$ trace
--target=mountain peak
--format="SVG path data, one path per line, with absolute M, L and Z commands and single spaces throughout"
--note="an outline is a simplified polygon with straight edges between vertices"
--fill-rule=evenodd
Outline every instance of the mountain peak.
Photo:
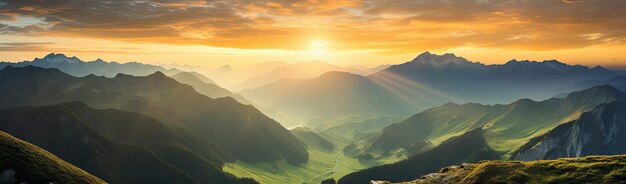
M 53 52 L 54 53 L 51 53 L 45 56 L 43 59 L 60 58 L 58 57 L 63 58 L 67 58 L 67 56 L 61 53 L 57 54 Z
M 67 56 L 61 53 L 50 53 L 43 58 L 41 59 L 37 58 L 32 62 L 36 62 L 55 63 L 77 63 L 82 62 L 80 59 L 75 56 L 71 57 L 67 57 Z
M 410 62 L 412 63 L 421 64 L 430 64 L 436 67 L 442 67 L 449 64 L 463 64 L 472 63 L 464 58 L 460 57 L 459 57 L 452 53 L 447 53 L 442 55 L 432 54 L 431 53 L 427 51 L 419 55 L 414 59 Z
M 148 76 L 150 77 L 155 77 L 162 78 L 167 77 L 165 74 L 160 71 L 157 71 L 152 74 Z

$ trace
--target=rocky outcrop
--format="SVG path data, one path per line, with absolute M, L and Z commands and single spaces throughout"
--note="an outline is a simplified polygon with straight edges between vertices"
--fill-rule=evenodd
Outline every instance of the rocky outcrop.
M 513 154 L 511 159 L 520 160 L 529 160 L 552 159 L 568 157 L 578 157 L 592 155 L 609 155 L 622 154 L 626 153 L 626 105 L 619 102 L 611 102 L 611 103 L 600 105 L 591 111 L 583 113 L 579 119 L 561 125 L 555 128 L 546 134 L 532 139 Z

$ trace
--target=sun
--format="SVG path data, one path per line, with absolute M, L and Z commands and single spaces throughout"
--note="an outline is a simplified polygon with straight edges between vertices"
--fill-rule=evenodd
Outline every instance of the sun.
M 326 49 L 329 43 L 325 41 L 319 40 L 314 40 L 310 42 L 309 53 L 312 56 L 316 58 L 326 57 L 327 51 Z

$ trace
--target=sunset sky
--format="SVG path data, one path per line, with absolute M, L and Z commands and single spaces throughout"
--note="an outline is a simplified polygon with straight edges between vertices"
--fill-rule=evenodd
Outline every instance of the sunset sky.
M 372 0 L 351 1 L 337 0 L 266 0 L 262 1 L 236 0 L 193 1 L 189 0 L 151 0 L 133 1 L 111 0 L 96 1 L 86 0 L 0 0 L 0 60 L 7 61 L 31 60 L 51 52 L 58 52 L 77 56 L 87 60 L 101 59 L 122 61 L 138 61 L 150 63 L 174 63 L 205 66 L 233 65 L 269 61 L 301 61 L 320 60 L 344 66 L 356 64 L 370 66 L 391 63 L 400 63 L 411 59 L 422 52 L 444 53 L 451 52 L 471 60 L 486 63 L 503 63 L 511 59 L 528 59 L 533 60 L 556 59 L 572 64 L 616 66 L 626 66 L 626 1 L 622 0 Z

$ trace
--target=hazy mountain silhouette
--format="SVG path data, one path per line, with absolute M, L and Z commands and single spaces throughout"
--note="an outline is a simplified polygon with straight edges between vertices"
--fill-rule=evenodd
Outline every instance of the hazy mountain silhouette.
M 409 62 L 393 66 L 369 76 L 363 76 L 341 72 L 329 72 L 312 79 L 284 79 L 255 88 L 241 91 L 242 95 L 261 106 L 275 108 L 282 112 L 296 117 L 305 122 L 310 119 L 321 118 L 332 118 L 362 114 L 405 116 L 452 101 L 457 103 L 472 102 L 491 104 L 492 103 L 509 103 L 520 98 L 547 99 L 560 92 L 565 87 L 584 80 L 609 78 L 616 75 L 611 71 L 600 67 L 590 68 L 579 65 L 572 66 L 553 60 L 538 62 L 513 60 L 501 65 L 487 65 L 470 61 L 452 54 L 436 55 L 426 52 Z
M 623 101 L 620 102 L 612 102 L 600 105 L 591 111 L 583 113 L 579 119 L 560 125 L 544 135 L 534 138 L 514 153 L 511 159 L 524 160 L 537 160 L 552 159 L 568 157 L 579 157 L 593 155 L 613 155 L 626 153 L 626 106 Z
M 403 115 L 413 113 L 417 110 L 443 103 L 444 99 L 440 98 L 435 94 L 424 91 L 393 91 L 386 88 L 382 85 L 377 84 L 377 81 L 359 75 L 343 72 L 329 72 L 312 79 L 284 79 L 263 86 L 255 89 L 241 91 L 242 95 L 256 104 L 267 107 L 273 107 L 282 112 L 300 119 L 303 123 L 311 119 L 326 118 L 331 118 L 362 115 L 370 117 L 377 115 Z M 401 95 L 395 92 L 407 93 Z
M 4 132 L 0 131 L 0 183 L 4 183 L 8 184 L 15 183 L 106 183 L 98 178 L 71 164 L 64 161 L 52 154 L 34 145 L 16 138 Z
M 213 142 L 225 150 L 234 158 L 246 161 L 272 161 L 284 159 L 291 163 L 298 164 L 306 162 L 308 157 L 304 145 L 295 138 L 292 133 L 273 120 L 267 117 L 250 105 L 243 105 L 230 98 L 224 98 L 212 99 L 196 92 L 191 86 L 181 84 L 159 72 L 143 77 L 120 74 L 113 78 L 98 77 L 93 75 L 80 78 L 71 76 L 54 69 L 45 69 L 32 66 L 27 66 L 22 68 L 8 67 L 0 71 L 0 107 L 10 107 L 28 105 L 43 105 L 60 103 L 72 101 L 80 101 L 97 108 L 114 108 L 149 115 L 164 123 L 180 127 L 201 136 L 206 141 Z
M 238 84 L 232 86 L 232 90 L 240 90 L 258 87 L 278 80 L 284 78 L 312 78 L 320 75 L 323 73 L 330 71 L 342 71 L 344 68 L 321 61 L 311 61 L 307 62 L 299 62 L 295 63 L 279 62 L 268 62 L 255 64 L 244 70 L 255 70 L 255 72 L 251 71 L 245 71 L 248 73 L 255 73 L 259 72 L 259 74 L 253 74 Z
M 544 99 L 550 97 L 560 89 L 581 81 L 592 79 L 602 79 L 617 76 L 614 72 L 599 66 L 592 68 L 580 65 L 570 65 L 554 60 L 548 60 L 540 62 L 524 60 L 512 60 L 504 64 L 487 65 L 476 62 L 472 62 L 452 54 L 436 55 L 425 51 L 410 62 L 392 66 L 387 69 L 370 76 L 384 78 L 389 75 L 412 81 L 430 89 L 444 92 L 448 95 L 460 100 L 483 103 L 504 103 L 523 98 Z
M 213 83 L 206 82 L 208 78 L 203 80 L 201 74 L 200 76 L 190 72 L 182 72 L 169 76 L 182 84 L 186 84 L 191 86 L 199 93 L 207 96 L 211 98 L 231 97 L 235 99 L 240 103 L 247 104 L 251 104 L 251 102 L 246 99 L 242 96 L 234 93 Z
M 15 63 L 3 62 L 0 63 L 0 69 L 9 65 L 15 67 L 21 67 L 30 65 L 45 68 L 55 68 L 71 75 L 80 77 L 93 74 L 99 76 L 114 77 L 119 73 L 138 76 L 143 76 L 152 74 L 159 71 L 175 79 L 181 83 L 187 84 L 192 86 L 200 93 L 212 98 L 228 97 L 232 97 L 245 104 L 252 104 L 241 96 L 219 86 L 212 80 L 201 74 L 191 71 L 181 71 L 177 69 L 166 69 L 160 66 L 140 63 L 136 62 L 131 62 L 122 64 L 115 62 L 107 62 L 101 59 L 93 61 L 83 61 L 76 57 L 68 57 L 63 54 L 50 53 L 43 58 L 37 58 L 32 61 L 27 61 Z
M 144 64 L 137 62 L 120 63 L 116 62 L 109 62 L 99 59 L 92 61 L 84 61 L 74 56 L 70 57 L 60 53 L 51 53 L 42 58 L 36 58 L 32 61 L 26 61 L 14 63 L 8 62 L 0 62 L 0 69 L 10 65 L 14 67 L 22 67 L 30 65 L 45 68 L 56 68 L 68 74 L 79 77 L 86 76 L 92 74 L 99 76 L 113 77 L 119 73 L 142 76 L 151 74 L 157 71 L 164 72 L 168 74 L 178 73 L 182 71 L 175 69 L 166 69 L 160 66 Z
M 610 85 L 622 91 L 626 91 L 626 76 L 617 76 L 612 78 L 604 79 L 588 80 L 581 82 L 575 84 L 565 89 L 572 90 L 578 90 L 587 88 L 592 86 L 605 85 Z

